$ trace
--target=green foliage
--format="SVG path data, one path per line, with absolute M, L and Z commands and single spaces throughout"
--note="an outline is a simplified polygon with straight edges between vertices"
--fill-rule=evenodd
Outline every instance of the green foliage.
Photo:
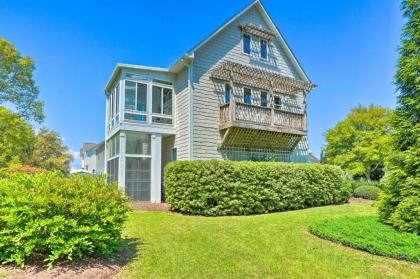
M 355 189 L 362 186 L 373 186 L 378 188 L 383 189 L 384 186 L 382 182 L 378 181 L 368 180 L 361 178 L 362 179 L 357 179 L 347 178 L 350 184 L 351 184 L 350 188 L 353 193 Z
M 263 162 L 249 162 L 221 161 L 214 160 L 210 161 L 178 161 L 168 164 L 165 169 L 165 188 L 167 200 L 171 210 L 192 214 L 216 216 L 217 215 L 243 215 L 303 208 L 331 204 L 338 204 L 346 202 L 350 195 L 350 189 L 343 184 L 344 178 L 343 172 L 338 167 L 318 164 L 302 164 Z
M 355 189 L 353 193 L 353 196 L 357 198 L 363 198 L 373 200 L 377 200 L 379 196 L 379 194 L 383 191 L 379 188 L 374 186 L 370 186 L 366 185 L 367 186 L 361 186 Z
M 30 164 L 34 166 L 49 170 L 58 170 L 62 172 L 68 172 L 70 167 L 70 163 L 73 158 L 68 152 L 67 154 L 68 148 L 63 143 L 61 138 L 59 134 L 54 131 L 50 131 L 46 128 L 42 128 L 36 136 Z
M 326 219 L 315 222 L 309 226 L 310 231 L 317 236 L 340 243 L 344 245 L 369 252 L 376 255 L 386 256 L 416 262 L 420 262 L 420 236 L 411 233 L 399 232 L 390 227 L 379 222 L 377 217 L 369 216 L 359 216 L 355 217 L 345 217 L 334 219 Z
M 35 137 L 35 135 L 30 125 L 25 122 L 24 120 L 14 113 L 5 108 L 0 107 L 0 168 L 6 167 L 12 164 L 21 163 L 27 163 L 32 151 L 33 144 Z
M 34 120 L 40 123 L 44 119 L 43 110 L 43 104 L 38 99 L 38 90 L 33 79 L 34 63 L 30 57 L 26 56 L 22 57 L 13 45 L 13 44 L 0 37 L 0 104 L 5 103 L 12 103 L 17 108 L 19 115 L 28 120 Z
M 0 262 L 22 265 L 30 258 L 43 259 L 51 266 L 55 261 L 66 258 L 70 260 L 90 255 L 100 256 L 104 255 L 109 256 L 116 252 L 121 243 L 121 231 L 128 209 L 127 200 L 115 185 L 108 185 L 103 177 L 79 176 L 66 177 L 53 173 L 28 174 L 22 173 L 4 175 L 0 180 Z
M 400 54 L 397 71 L 395 75 L 395 81 L 398 91 L 398 98 L 396 114 L 392 124 L 393 129 L 392 140 L 394 151 L 388 159 L 387 167 L 385 195 L 383 195 L 379 205 L 380 217 L 382 221 L 392 225 L 400 230 L 414 232 L 420 235 L 420 93 L 420 79 L 419 75 L 420 69 L 420 0 L 408 0 L 403 2 L 402 7 L 403 13 L 407 20 L 403 30 L 401 46 L 399 50 Z
M 328 130 L 325 135 L 326 140 L 326 144 L 323 155 L 326 163 L 332 164 L 340 166 L 347 172 L 353 175 L 360 175 L 369 180 L 372 174 L 379 168 L 383 168 L 385 157 L 389 154 L 391 149 L 390 139 L 390 123 L 392 114 L 390 110 L 377 106 L 372 105 L 368 107 L 361 106 L 353 108 L 346 118 L 338 123 L 334 128 Z

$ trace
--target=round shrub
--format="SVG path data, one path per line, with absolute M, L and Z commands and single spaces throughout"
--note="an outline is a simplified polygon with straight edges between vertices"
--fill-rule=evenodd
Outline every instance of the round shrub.
M 88 255 L 97 256 L 111 256 L 117 251 L 122 243 L 121 230 L 129 208 L 128 201 L 116 186 L 106 184 L 104 177 L 78 176 L 65 177 L 56 173 L 40 173 L 36 174 L 18 173 L 12 173 L 0 179 L 0 262 L 7 263 L 15 263 L 22 266 L 29 259 L 34 258 L 43 260 L 51 266 L 55 261 L 65 258 L 71 260 L 76 257 L 80 258 Z
M 371 186 L 365 185 L 367 186 L 361 186 L 355 189 L 353 193 L 353 196 L 359 198 L 363 198 L 373 200 L 377 200 L 381 191 L 381 189 L 375 186 Z
M 243 215 L 295 209 L 332 204 L 338 204 L 346 202 L 350 195 L 348 184 L 344 180 L 344 174 L 338 167 L 324 164 L 302 164 L 267 162 L 222 161 L 212 160 L 210 161 L 178 161 L 168 164 L 165 169 L 165 184 L 166 200 L 171 210 L 177 211 L 188 214 L 215 216 L 222 215 Z

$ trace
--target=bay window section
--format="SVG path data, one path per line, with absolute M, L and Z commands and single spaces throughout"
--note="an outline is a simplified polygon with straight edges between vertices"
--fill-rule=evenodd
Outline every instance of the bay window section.
M 111 92 L 110 91 L 107 98 L 108 102 L 108 109 L 107 107 L 108 113 L 108 129 L 111 130 L 119 121 L 119 107 L 120 89 L 119 82 L 117 82 L 116 86 L 113 88 Z

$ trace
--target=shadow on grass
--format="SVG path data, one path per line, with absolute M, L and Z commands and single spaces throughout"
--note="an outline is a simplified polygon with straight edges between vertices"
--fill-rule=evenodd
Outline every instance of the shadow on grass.
M 34 258 L 28 261 L 24 268 L 21 268 L 15 265 L 0 265 L 0 275 L 5 274 L 20 278 L 50 278 L 54 277 L 65 278 L 110 278 L 117 274 L 124 266 L 129 264 L 134 259 L 138 256 L 138 249 L 141 244 L 139 239 L 135 238 L 124 238 L 123 243 L 118 253 L 111 257 L 99 257 L 87 256 L 81 259 L 74 259 L 74 261 L 64 260 L 55 264 L 52 268 L 48 269 L 44 261 Z

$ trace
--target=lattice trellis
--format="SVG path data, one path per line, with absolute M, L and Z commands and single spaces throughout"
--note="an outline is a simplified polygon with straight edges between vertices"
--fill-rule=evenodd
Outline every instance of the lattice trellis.
M 257 26 L 253 24 L 245 24 L 238 27 L 243 31 L 241 32 L 243 32 L 254 35 L 266 40 L 270 41 L 275 35 L 276 34 L 259 26 Z
M 229 127 L 224 134 L 221 145 L 222 148 L 230 147 L 253 148 L 261 148 L 269 150 L 277 150 L 292 151 L 300 141 L 303 135 L 276 132 L 264 130 L 252 129 L 236 127 Z
M 316 87 L 316 85 L 272 72 L 265 70 L 230 61 L 221 61 L 215 68 L 211 70 L 211 77 L 218 80 L 229 81 L 247 86 L 255 87 L 266 90 L 292 94 L 301 91 L 307 92 Z

